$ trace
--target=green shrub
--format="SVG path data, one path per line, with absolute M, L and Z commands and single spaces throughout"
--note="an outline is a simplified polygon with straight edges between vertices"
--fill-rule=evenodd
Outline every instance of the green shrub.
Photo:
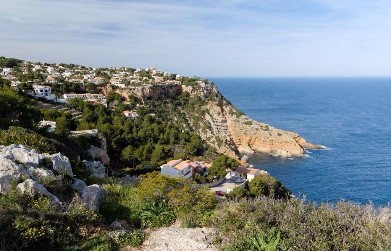
M 175 215 L 173 211 L 168 207 L 167 203 L 163 200 L 159 201 L 158 201 L 147 203 L 146 205 L 143 209 L 140 216 L 141 216 L 141 226 L 145 228 L 155 228 L 159 227 L 168 226 L 172 224 L 175 220 Z
M 134 226 L 139 227 L 141 224 L 140 213 L 142 206 L 136 197 L 137 195 L 137 191 L 134 187 L 129 185 L 111 184 L 105 184 L 104 187 L 107 193 L 107 195 L 100 207 L 100 211 L 101 215 L 110 221 L 117 219 L 124 219 Z
M 362 206 L 345 202 L 340 202 L 335 205 L 323 204 L 317 205 L 296 199 L 284 200 L 278 200 L 266 197 L 261 197 L 254 200 L 243 200 L 239 202 L 226 202 L 219 205 L 212 219 L 212 223 L 218 230 L 221 250 L 267 250 L 266 245 L 271 250 L 284 250 L 289 247 L 289 250 L 318 251 L 337 250 L 377 250 L 381 251 L 390 250 L 391 246 L 391 228 L 390 207 L 376 208 L 370 205 Z

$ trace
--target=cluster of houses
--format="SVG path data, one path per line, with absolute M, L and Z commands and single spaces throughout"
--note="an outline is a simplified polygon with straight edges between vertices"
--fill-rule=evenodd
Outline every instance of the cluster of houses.
M 13 89 L 18 89 L 20 85 L 26 79 L 21 77 L 25 75 L 38 74 L 42 77 L 38 79 L 29 79 L 27 83 L 33 84 L 32 95 L 40 98 L 44 98 L 53 102 L 66 103 L 71 99 L 77 97 L 89 102 L 98 103 L 107 106 L 107 102 L 103 94 L 90 94 L 92 93 L 80 94 L 66 93 L 61 96 L 57 96 L 52 93 L 53 85 L 63 85 L 65 82 L 85 86 L 92 84 L 99 86 L 103 85 L 114 88 L 130 88 L 143 85 L 170 84 L 181 84 L 181 80 L 184 76 L 158 70 L 154 68 L 136 69 L 124 67 L 118 68 L 94 68 L 75 65 L 55 64 L 48 64 L 34 63 L 25 61 L 17 67 L 11 68 L 0 68 L 0 76 L 5 79 L 9 80 Z M 134 114 L 129 113 L 125 115 L 134 118 Z
M 196 161 L 177 159 L 179 160 L 172 160 L 160 166 L 161 170 L 161 174 L 164 175 L 178 178 L 179 177 L 187 179 L 193 177 L 197 172 L 203 175 L 207 175 L 211 166 L 210 163 Z M 238 166 L 235 170 L 227 170 L 227 173 L 225 177 L 221 182 L 228 181 L 233 181 L 228 185 L 222 186 L 218 189 L 225 189 L 224 193 L 232 191 L 234 187 L 241 186 L 255 178 L 255 177 L 268 174 L 266 171 L 249 167 Z

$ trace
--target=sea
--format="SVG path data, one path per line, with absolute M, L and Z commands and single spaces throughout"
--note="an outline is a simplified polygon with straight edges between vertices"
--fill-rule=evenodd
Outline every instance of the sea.
M 325 146 L 326 150 L 309 150 L 303 158 L 283 159 L 263 154 L 255 155 L 249 161 L 257 168 L 265 170 L 282 182 L 296 196 L 315 203 L 334 203 L 343 200 L 361 204 L 388 205 L 391 201 L 391 78 L 210 78 L 217 86 L 220 92 L 235 106 L 252 118 L 278 128 L 296 132 L 309 142 Z

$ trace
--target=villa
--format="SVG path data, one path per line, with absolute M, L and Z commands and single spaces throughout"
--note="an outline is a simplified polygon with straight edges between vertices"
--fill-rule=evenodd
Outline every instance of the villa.
M 161 168 L 161 174 L 164 175 L 175 177 L 182 177 L 187 179 L 188 178 L 192 177 L 193 173 L 194 172 L 203 169 L 208 169 L 210 166 L 210 164 L 203 162 L 194 161 L 178 159 L 179 160 L 172 160 L 167 163 L 162 165 Z

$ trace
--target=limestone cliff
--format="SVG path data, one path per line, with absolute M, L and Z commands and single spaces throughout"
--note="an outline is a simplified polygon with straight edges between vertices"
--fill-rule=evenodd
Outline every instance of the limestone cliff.
M 307 142 L 296 133 L 278 129 L 266 124 L 251 119 L 238 110 L 225 99 L 219 92 L 213 83 L 206 81 L 198 81 L 191 85 L 157 85 L 151 86 L 149 90 L 145 86 L 121 91 L 120 93 L 125 96 L 133 95 L 143 99 L 157 99 L 160 93 L 165 94 L 160 98 L 173 98 L 181 93 L 186 95 L 190 98 L 191 104 L 183 105 L 180 109 L 180 113 L 185 116 L 189 129 L 197 133 L 206 141 L 220 152 L 233 157 L 237 157 L 242 154 L 263 153 L 284 157 L 295 157 L 302 156 L 305 148 L 315 149 L 320 147 Z M 158 92 L 159 88 L 164 88 Z

